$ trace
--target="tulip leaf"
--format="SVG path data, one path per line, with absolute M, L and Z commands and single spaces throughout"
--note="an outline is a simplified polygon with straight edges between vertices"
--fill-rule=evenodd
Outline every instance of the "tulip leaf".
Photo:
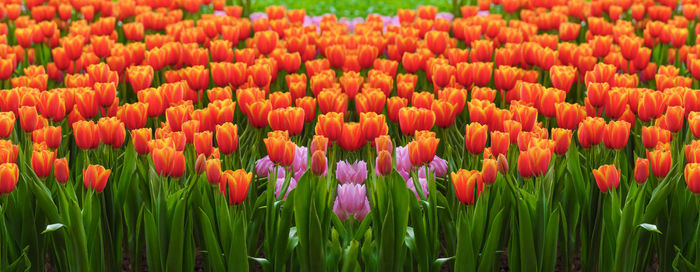
M 643 223 L 638 226 L 650 232 L 655 232 L 659 234 L 662 234 L 662 232 L 658 229 L 656 225 L 653 224 Z
M 215 234 L 211 223 L 209 218 L 204 211 L 200 207 L 200 214 L 199 218 L 200 226 L 200 231 L 202 235 L 204 240 L 204 244 L 207 251 L 207 258 L 212 269 L 216 271 L 224 271 L 224 265 L 221 251 Z
M 51 224 L 46 226 L 46 229 L 40 234 L 45 234 L 51 232 L 53 232 L 59 229 L 64 227 L 64 225 L 60 223 L 54 223 L 56 224 Z

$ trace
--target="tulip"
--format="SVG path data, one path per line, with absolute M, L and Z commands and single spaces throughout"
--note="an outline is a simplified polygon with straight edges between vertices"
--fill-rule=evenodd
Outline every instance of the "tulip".
M 624 112 L 627 106 L 628 102 L 628 94 L 627 90 L 613 88 L 612 90 L 608 91 L 607 95 L 607 99 L 605 102 L 605 114 L 610 117 L 616 119 L 620 117 Z
M 485 146 L 487 140 L 488 134 L 487 126 L 476 123 L 471 123 L 466 125 L 465 138 L 465 146 L 468 151 L 473 154 L 478 154 L 483 153 Z
M 83 170 L 83 181 L 87 189 L 97 191 L 95 192 L 101 193 L 104 189 L 111 173 L 111 169 L 106 169 L 100 165 L 88 165 L 86 169 Z
M 341 221 L 344 221 L 352 217 L 361 222 L 369 212 L 370 208 L 368 199 L 366 195 L 366 189 L 364 185 L 358 184 L 341 184 L 343 185 L 338 185 L 336 198 L 333 206 L 333 210 Z
M 206 160 L 205 170 L 206 176 L 207 179 L 210 184 L 218 184 L 220 181 L 222 171 L 221 167 L 221 163 L 219 159 L 208 159 L 210 160 Z
M 300 108 L 303 109 L 304 113 L 304 121 L 305 123 L 309 123 L 314 121 L 316 117 L 316 99 L 312 97 L 300 97 L 295 100 L 295 105 Z
M 483 184 L 482 175 L 479 171 L 473 170 L 469 171 L 469 170 L 460 169 L 457 173 L 453 172 L 451 175 L 452 182 L 455 189 L 455 194 L 458 200 L 462 203 L 468 205 L 472 205 L 475 201 L 475 188 L 477 189 L 476 194 L 479 195 L 483 192 Z
M 497 161 L 494 159 L 485 159 L 483 162 L 481 173 L 482 178 L 484 183 L 489 185 L 494 183 L 497 177 Z
M 35 146 L 32 154 L 31 163 L 32 168 L 37 176 L 37 177 L 42 178 L 48 177 L 50 174 L 52 169 L 55 156 L 55 151 L 48 150 L 44 148 Z
M 20 124 L 23 131 L 27 132 L 31 132 L 36 129 L 38 122 L 38 113 L 35 107 L 31 106 L 22 106 L 19 110 Z
M 14 128 L 15 120 L 15 114 L 12 112 L 0 112 L 0 138 L 6 138 L 10 137 Z
M 684 175 L 686 183 L 691 192 L 695 194 L 700 193 L 700 163 L 690 163 L 685 165 Z M 0 168 L 1 170 L 1 165 Z
M 646 92 L 641 94 L 639 101 L 637 111 L 639 119 L 645 122 L 648 122 L 654 119 L 661 117 L 666 108 L 666 104 L 664 101 L 664 93 L 660 92 Z
M 230 170 L 227 170 L 222 173 L 221 174 L 219 185 L 219 189 L 222 195 L 227 198 L 230 205 L 235 205 L 240 204 L 244 201 L 248 194 L 249 187 L 252 179 L 252 173 L 247 173 L 244 169 L 239 169 L 234 171 Z
M 341 132 L 344 126 L 343 114 L 341 113 L 330 112 L 330 113 L 319 115 L 317 123 L 315 129 L 316 134 L 324 136 L 330 141 L 334 141 L 338 140 L 341 136 Z
M 426 46 L 431 50 L 433 54 L 439 55 L 443 53 L 447 47 L 447 43 L 449 36 L 447 32 L 433 30 L 427 32 L 425 36 Z
M 603 165 L 597 169 L 593 169 L 592 171 L 597 184 L 602 193 L 606 193 L 608 190 L 615 189 L 619 186 L 620 177 L 621 171 L 614 166 L 616 165 Z
M 143 128 L 137 129 L 131 131 L 132 142 L 137 153 L 141 155 L 147 154 L 151 151 L 148 146 L 148 142 L 152 139 L 151 138 L 152 133 L 150 128 Z
M 341 184 L 362 184 L 367 178 L 367 167 L 366 162 L 362 161 L 356 161 L 351 164 L 345 161 L 338 161 L 336 167 L 336 177 Z
M 36 130 L 32 132 L 31 136 L 33 143 L 44 143 L 50 149 L 56 149 L 60 146 L 61 140 L 61 127 L 47 126 Z
M 650 149 L 655 148 L 659 140 L 661 132 L 661 128 L 654 126 L 650 127 L 642 127 L 642 142 L 645 147 L 645 148 Z
M 147 120 L 148 104 L 139 102 L 131 104 L 125 104 L 120 107 L 118 111 L 117 116 L 126 126 L 130 130 L 141 128 L 145 127 Z
M 153 76 L 154 72 L 152 67 L 147 65 L 140 66 L 132 66 L 127 69 L 127 78 L 131 85 L 134 92 L 136 93 L 149 87 L 150 87 L 153 80 Z
M 603 130 L 604 132 L 605 122 L 602 118 L 598 118 L 588 117 L 581 122 L 578 127 L 578 135 L 579 141 L 582 147 L 587 148 L 591 147 L 600 143 L 604 135 Z
M 296 135 L 301 133 L 303 129 L 304 119 L 304 111 L 302 108 L 292 107 L 287 107 L 289 108 L 284 108 L 272 110 L 268 115 L 268 120 L 270 127 L 274 130 L 284 130 L 288 131 L 292 135 Z
M 408 144 L 408 150 L 410 161 L 413 166 L 420 166 L 431 162 L 435 156 L 436 151 L 440 140 L 436 138 L 432 137 L 418 137 Z
M 238 126 L 228 122 L 221 125 L 216 125 L 216 140 L 219 150 L 223 154 L 230 154 L 236 152 L 238 145 Z
M 80 149 L 85 150 L 96 148 L 100 142 L 100 130 L 97 124 L 91 121 L 78 121 L 72 124 L 75 141 L 77 145 Z
M 535 177 L 543 175 L 547 172 L 552 155 L 552 151 L 548 149 L 536 146 L 534 146 L 525 151 L 521 152 L 518 158 L 518 170 L 521 176 L 525 178 Z
M 321 150 L 317 150 L 312 154 L 311 163 L 311 169 L 313 174 L 315 175 L 322 176 L 326 176 L 328 171 L 328 165 L 326 156 L 325 151 Z
M 510 137 L 507 132 L 493 131 L 491 133 L 491 143 L 490 150 L 493 155 L 496 156 L 503 154 L 503 155 L 507 155 L 510 143 Z
M 194 134 L 194 143 L 195 149 L 197 154 L 203 154 L 208 157 L 212 152 L 213 148 L 212 137 L 212 133 L 209 131 L 202 131 L 204 132 L 199 132 Z
M 8 194 L 12 192 L 16 186 L 18 181 L 19 173 L 19 169 L 15 163 L 2 163 L 0 166 L 0 195 L 4 194 Z
M 687 118 L 688 120 L 690 129 L 692 133 L 695 138 L 700 138 L 700 114 L 696 112 L 690 112 L 690 113 Z
M 343 149 L 347 151 L 354 151 L 359 149 L 364 146 L 366 142 L 364 132 L 360 123 L 356 122 L 344 122 L 337 144 Z
M 375 164 L 375 174 L 378 176 L 386 176 L 390 174 L 392 169 L 392 157 L 390 152 L 386 150 L 382 150 L 378 152 L 378 153 Z
M 375 138 L 388 133 L 388 127 L 384 119 L 385 117 L 384 115 L 380 115 L 373 112 L 367 113 L 360 113 L 360 126 L 364 136 L 365 140 L 369 142 L 374 142 Z
M 569 148 L 572 135 L 572 131 L 567 129 L 555 128 L 552 131 L 552 139 L 555 143 L 554 150 L 553 148 L 554 153 L 561 155 L 565 154 Z
M 603 142 L 607 148 L 619 150 L 623 149 L 627 143 L 629 136 L 631 124 L 625 121 L 611 121 L 605 126 L 603 134 Z
M 666 150 L 658 149 L 651 152 L 647 151 L 648 155 L 647 156 L 649 160 L 651 167 L 652 173 L 655 177 L 659 178 L 663 178 L 669 173 L 672 163 L 672 157 L 670 151 Z
M 250 112 L 248 119 L 251 125 L 257 128 L 265 128 L 268 124 L 268 118 L 269 114 L 272 109 L 272 106 L 269 100 L 262 100 L 251 103 L 248 107 L 248 112 Z
M 641 158 L 637 158 L 635 162 L 634 174 L 634 178 L 636 182 L 640 184 L 645 183 L 649 175 L 649 160 L 647 159 Z
M 264 139 L 264 143 L 266 147 L 269 156 L 272 162 L 285 166 L 288 166 L 292 164 L 294 158 L 295 148 L 295 144 L 283 136 L 277 136 L 273 137 L 269 137 Z
M 671 132 L 677 132 L 681 130 L 683 126 L 684 122 L 684 115 L 685 109 L 680 106 L 669 106 L 666 111 L 665 118 L 666 125 Z
M 126 134 L 124 124 L 115 117 L 108 118 L 104 117 L 99 120 L 97 124 L 99 133 L 99 138 L 105 145 L 109 145 L 115 148 L 121 147 L 124 143 Z
M 431 109 L 434 114 L 436 118 L 435 122 L 438 127 L 443 128 L 451 127 L 455 120 L 456 116 L 455 105 L 450 102 L 441 100 L 437 100 L 432 103 Z

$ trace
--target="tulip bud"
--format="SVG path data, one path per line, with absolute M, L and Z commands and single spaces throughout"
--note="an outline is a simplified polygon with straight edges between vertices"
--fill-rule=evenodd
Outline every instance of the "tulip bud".
M 327 161 L 325 152 L 321 150 L 316 150 L 313 154 L 311 160 L 311 165 L 312 173 L 316 175 L 323 176 L 327 175 Z
M 69 178 L 69 171 L 68 162 L 66 158 L 62 158 L 60 159 L 56 159 L 54 162 L 54 175 L 57 181 L 61 184 L 65 184 Z
M 635 163 L 634 173 L 634 177 L 637 183 L 641 184 L 645 182 L 646 182 L 647 179 L 649 175 L 649 160 L 647 159 L 641 158 L 637 158 L 636 162 Z
M 206 171 L 206 175 L 207 179 L 210 184 L 218 184 L 220 180 L 221 174 L 221 164 L 219 159 L 210 159 L 206 161 L 205 169 Z
M 379 176 L 386 176 L 390 174 L 392 169 L 392 159 L 391 154 L 389 151 L 385 150 L 381 150 L 378 154 L 376 161 L 376 174 Z
M 482 169 L 481 174 L 482 172 L 482 179 L 485 184 L 493 184 L 495 181 L 497 177 L 498 164 L 496 160 L 492 159 L 485 159 L 483 162 Z M 499 159 L 500 157 L 502 155 L 499 155 Z
M 497 159 L 497 168 L 498 172 L 504 175 L 509 171 L 509 166 L 508 161 L 505 155 L 501 154 L 500 154 Z
M 195 171 L 198 175 L 204 173 L 206 169 L 207 159 L 206 161 L 206 156 L 203 154 L 199 154 L 199 155 L 196 160 L 195 165 Z

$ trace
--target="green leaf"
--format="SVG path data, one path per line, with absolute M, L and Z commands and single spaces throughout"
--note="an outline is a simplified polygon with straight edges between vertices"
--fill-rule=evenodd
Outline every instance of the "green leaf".
M 520 245 L 519 252 L 523 271 L 537 271 L 537 258 L 534 247 L 535 243 L 533 235 L 533 227 L 529 211 L 525 202 L 521 200 L 517 202 L 517 206 L 518 214 L 517 212 L 519 232 L 519 243 Z
M 641 227 L 646 230 L 650 232 L 655 232 L 659 234 L 662 234 L 662 232 L 658 229 L 656 225 L 653 224 L 643 223 L 638 226 Z
M 51 224 L 46 226 L 46 229 L 40 234 L 45 234 L 51 232 L 53 232 L 63 227 L 64 227 L 64 225 L 60 223 L 54 223 L 56 224 Z
M 224 261 L 223 260 L 222 255 L 217 236 L 214 232 L 212 225 L 209 218 L 204 211 L 200 208 L 200 214 L 199 218 L 200 226 L 200 231 L 203 237 L 205 249 L 207 250 L 207 258 L 212 269 L 216 271 L 225 271 Z
M 248 259 L 255 261 L 262 266 L 264 271 L 272 271 L 272 263 L 268 260 L 264 258 L 257 258 L 249 256 Z
M 357 259 L 359 254 L 359 241 L 351 241 L 349 246 L 344 250 L 343 255 L 343 262 L 341 272 L 353 272 L 357 269 L 358 263 Z

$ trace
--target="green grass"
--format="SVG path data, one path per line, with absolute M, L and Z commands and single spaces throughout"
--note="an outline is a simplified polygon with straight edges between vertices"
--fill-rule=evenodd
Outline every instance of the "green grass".
M 283 5 L 290 9 L 305 9 L 309 16 L 321 15 L 327 13 L 332 13 L 339 17 L 365 17 L 369 14 L 376 13 L 384 15 L 395 15 L 398 9 L 414 9 L 419 5 L 434 5 L 438 7 L 440 12 L 449 12 L 451 5 L 451 0 L 445 0 L 434 1 L 424 0 L 388 0 L 386 1 L 378 0 L 291 0 L 253 0 L 252 6 L 253 12 L 264 12 L 264 7 L 272 5 Z

